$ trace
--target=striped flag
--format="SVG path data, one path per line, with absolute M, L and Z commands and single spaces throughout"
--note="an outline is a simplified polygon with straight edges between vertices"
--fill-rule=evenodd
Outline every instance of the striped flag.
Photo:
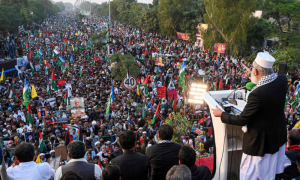
M 33 123 L 31 113 L 31 109 L 29 103 L 28 105 L 28 119 L 30 128 L 33 128 Z
M 40 131 L 39 133 L 39 144 L 40 152 L 43 152 L 45 145 L 45 141 L 44 143 L 43 137 Z
M 185 62 L 183 62 L 179 73 L 179 85 L 181 88 L 185 88 L 186 87 L 186 83 L 185 68 Z
M 152 125 L 156 122 L 159 111 L 160 101 L 159 103 L 156 110 L 155 114 L 151 123 L 150 124 Z
M 38 53 L 37 53 L 36 57 L 42 57 L 43 56 L 43 52 L 39 49 Z
M 52 72 L 51 83 L 50 81 L 52 89 L 55 91 L 57 90 L 56 84 L 56 80 L 54 72 L 54 70 L 52 70 Z
M 27 80 L 25 76 L 25 81 L 23 91 L 23 104 L 24 106 L 28 106 L 29 102 L 30 104 L 29 96 L 29 92 L 27 82 Z
M 58 66 L 61 66 L 64 62 L 65 64 L 65 61 L 62 56 L 59 56 L 57 63 Z

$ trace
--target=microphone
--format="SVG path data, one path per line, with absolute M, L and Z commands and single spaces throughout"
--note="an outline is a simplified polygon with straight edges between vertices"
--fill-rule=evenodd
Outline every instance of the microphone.
M 251 91 L 249 90 L 251 90 L 257 85 L 251 82 L 248 82 L 246 85 L 246 86 L 236 89 L 233 91 L 234 95 L 233 93 L 233 98 L 231 99 L 232 98 L 228 98 L 228 102 L 232 104 L 237 105 L 237 102 L 235 98 L 235 91 L 240 90 L 245 90 L 245 98 L 246 100 L 247 90 Z
M 238 90 L 243 90 L 241 89 L 247 90 L 251 90 L 257 85 L 251 82 L 250 82 L 246 84 L 247 85 L 237 89 Z

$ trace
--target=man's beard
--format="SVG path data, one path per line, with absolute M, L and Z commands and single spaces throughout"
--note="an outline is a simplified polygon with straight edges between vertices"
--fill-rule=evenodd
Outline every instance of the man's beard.
M 255 76 L 253 71 L 251 71 L 251 78 L 250 78 L 252 83 L 257 84 L 258 82 L 258 78 Z

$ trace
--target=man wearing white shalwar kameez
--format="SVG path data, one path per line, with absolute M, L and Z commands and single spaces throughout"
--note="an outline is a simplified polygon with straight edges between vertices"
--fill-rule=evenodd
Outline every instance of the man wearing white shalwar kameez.
M 240 180 L 271 180 L 280 179 L 280 175 L 284 170 L 285 144 L 287 141 L 287 134 L 285 125 L 284 110 L 287 88 L 287 78 L 283 75 L 278 75 L 273 72 L 272 67 L 275 60 L 271 55 L 264 53 L 259 53 L 252 65 L 252 71 L 245 66 L 244 66 L 247 70 L 244 76 L 249 77 L 251 71 L 251 82 L 257 85 L 251 90 L 251 91 L 248 97 L 246 106 L 240 115 L 234 115 L 224 112 L 217 107 L 212 110 L 215 117 L 221 117 L 222 122 L 228 124 L 243 126 L 244 135 L 243 140 L 243 153 L 240 168 Z

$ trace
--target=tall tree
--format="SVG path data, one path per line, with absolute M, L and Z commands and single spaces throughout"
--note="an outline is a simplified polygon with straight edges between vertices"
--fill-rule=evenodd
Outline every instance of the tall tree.
M 206 33 L 203 33 L 204 43 L 205 47 L 209 47 L 212 48 L 214 43 L 226 43 L 230 54 L 238 54 L 244 46 L 246 42 L 247 36 L 247 29 L 249 25 L 249 19 L 251 15 L 255 10 L 257 0 L 204 0 L 206 13 L 204 16 L 205 21 L 208 25 L 208 29 Z
M 143 14 L 141 20 L 141 27 L 147 31 L 150 32 L 157 31 L 155 32 L 159 31 L 159 23 L 157 15 L 158 11 L 157 8 L 151 8 L 150 10 L 150 8 L 146 10 Z
M 279 46 L 282 47 L 298 45 L 300 44 L 300 13 L 299 15 L 300 9 L 300 2 L 297 0 L 265 0 L 263 4 L 263 13 L 264 11 L 263 17 L 267 19 L 270 19 L 276 22 L 275 25 L 276 25 L 272 34 L 272 37 L 277 37 L 279 40 Z
M 158 12 L 159 26 L 162 34 L 167 36 L 171 36 L 175 35 L 175 34 L 178 29 L 179 24 L 183 15 L 183 8 L 191 3 L 191 0 L 160 0 L 158 6 Z

